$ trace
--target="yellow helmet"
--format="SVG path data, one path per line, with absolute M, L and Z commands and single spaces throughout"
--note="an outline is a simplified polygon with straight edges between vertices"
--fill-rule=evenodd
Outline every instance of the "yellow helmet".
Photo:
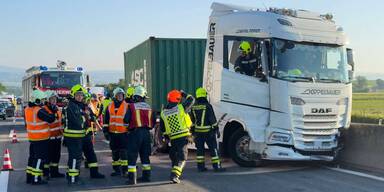
M 240 50 L 246 54 L 249 54 L 251 51 L 251 46 L 249 42 L 245 41 L 244 41 L 240 43 L 239 48 Z
M 85 95 L 87 92 L 87 91 L 84 87 L 79 84 L 75 85 L 71 88 L 71 96 L 72 96 L 74 97 L 76 92 L 83 92 Z
M 196 91 L 196 98 L 198 98 L 207 97 L 207 93 L 206 89 L 205 89 L 201 87 L 199 87 Z
M 135 91 L 135 88 L 133 87 L 128 87 L 127 91 L 126 92 L 127 97 L 130 98 L 132 97 Z

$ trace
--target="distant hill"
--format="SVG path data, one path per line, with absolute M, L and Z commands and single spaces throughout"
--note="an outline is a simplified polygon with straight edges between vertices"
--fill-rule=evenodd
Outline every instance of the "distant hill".
M 91 82 L 93 85 L 98 84 L 117 83 L 119 80 L 120 79 L 124 78 L 124 71 L 117 71 L 119 70 L 114 71 L 110 70 L 112 71 L 89 71 L 88 73 L 90 76 Z
M 8 86 L 21 86 L 22 76 L 23 78 L 24 73 L 24 69 L 17 68 L 13 67 L 4 66 L 0 66 L 0 81 L 3 85 Z
M 0 64 L 0 81 L 3 85 L 8 86 L 17 87 L 21 87 L 21 82 L 25 72 L 25 69 L 18 68 L 14 67 L 2 66 Z M 116 70 L 117 71 L 111 70 L 102 71 L 97 70 L 95 71 L 87 71 L 87 72 L 90 76 L 92 85 L 98 84 L 117 83 L 119 79 L 124 78 L 124 71 Z

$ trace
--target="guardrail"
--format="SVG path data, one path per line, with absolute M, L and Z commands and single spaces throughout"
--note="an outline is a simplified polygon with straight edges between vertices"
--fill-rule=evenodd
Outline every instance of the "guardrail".
M 344 136 L 344 148 L 341 152 L 339 157 L 340 162 L 342 165 L 354 167 L 355 168 L 384 173 L 384 126 L 380 125 L 366 124 L 361 124 L 353 123 L 349 129 L 343 131 Z

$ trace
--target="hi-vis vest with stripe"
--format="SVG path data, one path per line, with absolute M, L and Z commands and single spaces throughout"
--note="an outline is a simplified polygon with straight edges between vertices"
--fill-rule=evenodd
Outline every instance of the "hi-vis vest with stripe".
M 25 110 L 25 118 L 28 136 L 29 141 L 36 141 L 45 140 L 49 139 L 50 135 L 48 123 L 44 121 L 37 117 L 38 111 L 42 108 L 38 106 L 34 106 L 32 107 L 26 107 Z
M 120 104 L 120 105 L 118 109 L 116 111 L 114 102 L 111 102 L 109 106 L 108 107 L 110 117 L 109 124 L 109 132 L 114 133 L 123 133 L 127 132 L 127 127 L 128 125 L 124 123 L 124 117 L 128 108 L 128 106 L 129 104 L 124 101 Z
M 53 123 L 49 123 L 50 137 L 53 138 L 57 138 L 61 137 L 63 132 L 62 119 L 62 113 L 61 111 L 57 111 L 57 117 L 56 117 L 54 122 Z M 49 107 L 45 105 L 44 108 L 49 114 L 53 114 L 53 113 L 49 108 Z
M 151 128 L 153 127 L 152 116 L 152 110 L 149 104 L 148 104 L 144 102 L 140 102 L 136 103 L 131 103 L 129 106 L 131 113 L 132 114 L 129 126 L 129 128 L 137 128 L 142 127 Z
M 185 114 L 184 107 L 180 104 L 178 104 L 178 105 L 170 109 L 163 109 L 161 113 L 161 117 L 164 123 L 165 127 L 165 134 L 169 136 L 171 140 L 183 137 L 189 136 L 190 134 L 189 129 L 192 124 L 190 117 L 186 112 Z
M 207 121 L 207 116 L 206 112 L 207 110 L 207 106 L 205 105 L 196 105 L 192 106 L 192 111 L 193 115 L 195 118 L 194 126 L 195 128 L 195 132 L 208 132 L 211 130 L 212 126 L 213 125 L 207 124 L 206 125 Z

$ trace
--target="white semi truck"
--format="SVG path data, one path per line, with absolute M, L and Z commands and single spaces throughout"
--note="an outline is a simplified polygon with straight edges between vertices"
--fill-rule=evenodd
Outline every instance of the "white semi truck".
M 340 148 L 340 130 L 349 128 L 351 113 L 352 89 L 351 82 L 354 66 L 352 50 L 345 47 L 348 42 L 343 29 L 335 24 L 331 14 L 320 14 L 303 10 L 281 9 L 272 8 L 263 10 L 217 3 L 213 3 L 209 22 L 203 83 L 209 93 L 209 98 L 220 121 L 219 126 L 222 136 L 220 140 L 225 151 L 229 153 L 235 162 L 243 166 L 256 166 L 263 160 L 317 160 L 334 161 Z M 250 75 L 235 71 L 236 61 L 240 56 L 239 45 L 244 42 L 248 42 L 251 46 L 251 54 L 253 54 L 259 69 Z

